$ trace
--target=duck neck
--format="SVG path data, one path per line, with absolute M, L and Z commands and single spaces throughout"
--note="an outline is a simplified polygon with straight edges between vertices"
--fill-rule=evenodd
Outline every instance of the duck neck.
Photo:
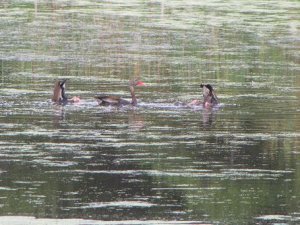
M 132 100 L 131 104 L 134 106 L 137 105 L 137 100 L 135 94 L 134 87 L 132 86 L 128 87 L 130 88 L 130 92 L 131 94 Z
M 211 91 L 208 95 L 204 96 L 204 99 L 203 104 L 209 103 L 210 104 L 218 104 L 218 100 L 214 93 L 212 92 Z
M 212 103 L 214 104 L 218 104 L 218 99 L 214 92 L 210 93 L 212 94 Z
M 66 89 L 62 88 L 62 94 L 61 92 L 62 96 L 62 99 L 65 100 L 67 99 L 65 92 L 65 90 Z
M 65 88 L 63 87 L 61 87 L 61 102 L 66 102 L 67 101 L 67 97 L 65 93 Z

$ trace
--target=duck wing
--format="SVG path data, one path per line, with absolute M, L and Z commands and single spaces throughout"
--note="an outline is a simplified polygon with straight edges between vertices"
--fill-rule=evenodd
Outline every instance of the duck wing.
M 109 105 L 126 105 L 130 104 L 130 102 L 121 98 L 122 97 L 116 96 L 98 96 L 94 97 L 96 98 L 99 104 L 100 105 L 104 106 Z

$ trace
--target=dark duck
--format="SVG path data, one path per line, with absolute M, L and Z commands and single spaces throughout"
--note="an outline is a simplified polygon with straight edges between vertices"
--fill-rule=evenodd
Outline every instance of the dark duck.
M 145 85 L 142 81 L 138 80 L 133 80 L 129 81 L 129 87 L 131 95 L 131 101 L 128 101 L 118 96 L 97 96 L 95 97 L 97 100 L 100 106 L 122 106 L 129 105 L 136 106 L 137 104 L 137 99 L 135 95 L 135 92 L 134 87 L 139 86 L 145 86 Z
M 187 105 L 190 106 L 196 106 L 203 105 L 203 107 L 208 108 L 210 108 L 218 104 L 219 102 L 217 97 L 212 86 L 209 84 L 202 84 L 201 83 L 200 88 L 202 88 L 203 96 L 203 101 L 198 100 L 194 100 Z
M 65 89 L 66 85 L 65 86 L 67 79 L 62 79 L 64 80 L 57 80 L 55 83 L 53 92 L 52 101 L 55 103 L 64 105 L 68 103 L 76 103 L 80 102 L 80 98 L 76 96 L 70 99 L 68 99 L 65 93 Z

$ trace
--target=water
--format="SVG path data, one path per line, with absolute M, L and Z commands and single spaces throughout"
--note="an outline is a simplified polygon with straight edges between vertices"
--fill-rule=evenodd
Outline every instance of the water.
M 299 58 L 299 24 L 300 6 L 299 1 L 215 1 L 78 1 L 63 0 L 46 2 L 26 0 L 0 2 L 0 72 L 1 76 L 0 155 L 0 224 L 226 224 L 300 224 L 300 215 L 299 92 Z M 139 107 L 99 107 L 93 97 L 98 94 L 115 94 L 129 98 L 128 80 L 139 76 L 148 86 L 135 88 L 139 103 Z M 187 108 L 182 104 L 201 97 L 199 83 L 212 83 L 221 102 L 219 107 L 209 110 L 198 107 Z M 53 105 L 50 99 L 54 81 L 59 78 L 68 78 L 67 93 L 70 97 L 77 95 L 84 100 L 79 104 L 61 106 Z

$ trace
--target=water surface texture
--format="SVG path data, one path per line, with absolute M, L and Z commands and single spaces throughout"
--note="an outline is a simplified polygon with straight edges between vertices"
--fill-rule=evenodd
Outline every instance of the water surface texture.
M 0 5 L 0 179 L 0 224 L 22 225 L 27 224 L 77 224 L 237 224 L 300 224 L 300 11 L 300 2 L 295 0 L 273 1 L 209 0 L 205 1 L 191 0 L 152 1 L 130 0 L 54 0 L 50 1 L 32 0 L 1 0 Z M 147 86 L 135 88 L 139 103 L 138 107 L 99 107 L 93 96 L 99 94 L 113 94 L 130 98 L 128 80 L 139 77 Z M 218 108 L 185 107 L 185 103 L 202 98 L 199 84 L 208 82 L 214 86 L 221 103 Z M 50 102 L 55 79 L 67 78 L 67 96 L 79 96 L 83 99 L 81 103 L 62 106 Z

